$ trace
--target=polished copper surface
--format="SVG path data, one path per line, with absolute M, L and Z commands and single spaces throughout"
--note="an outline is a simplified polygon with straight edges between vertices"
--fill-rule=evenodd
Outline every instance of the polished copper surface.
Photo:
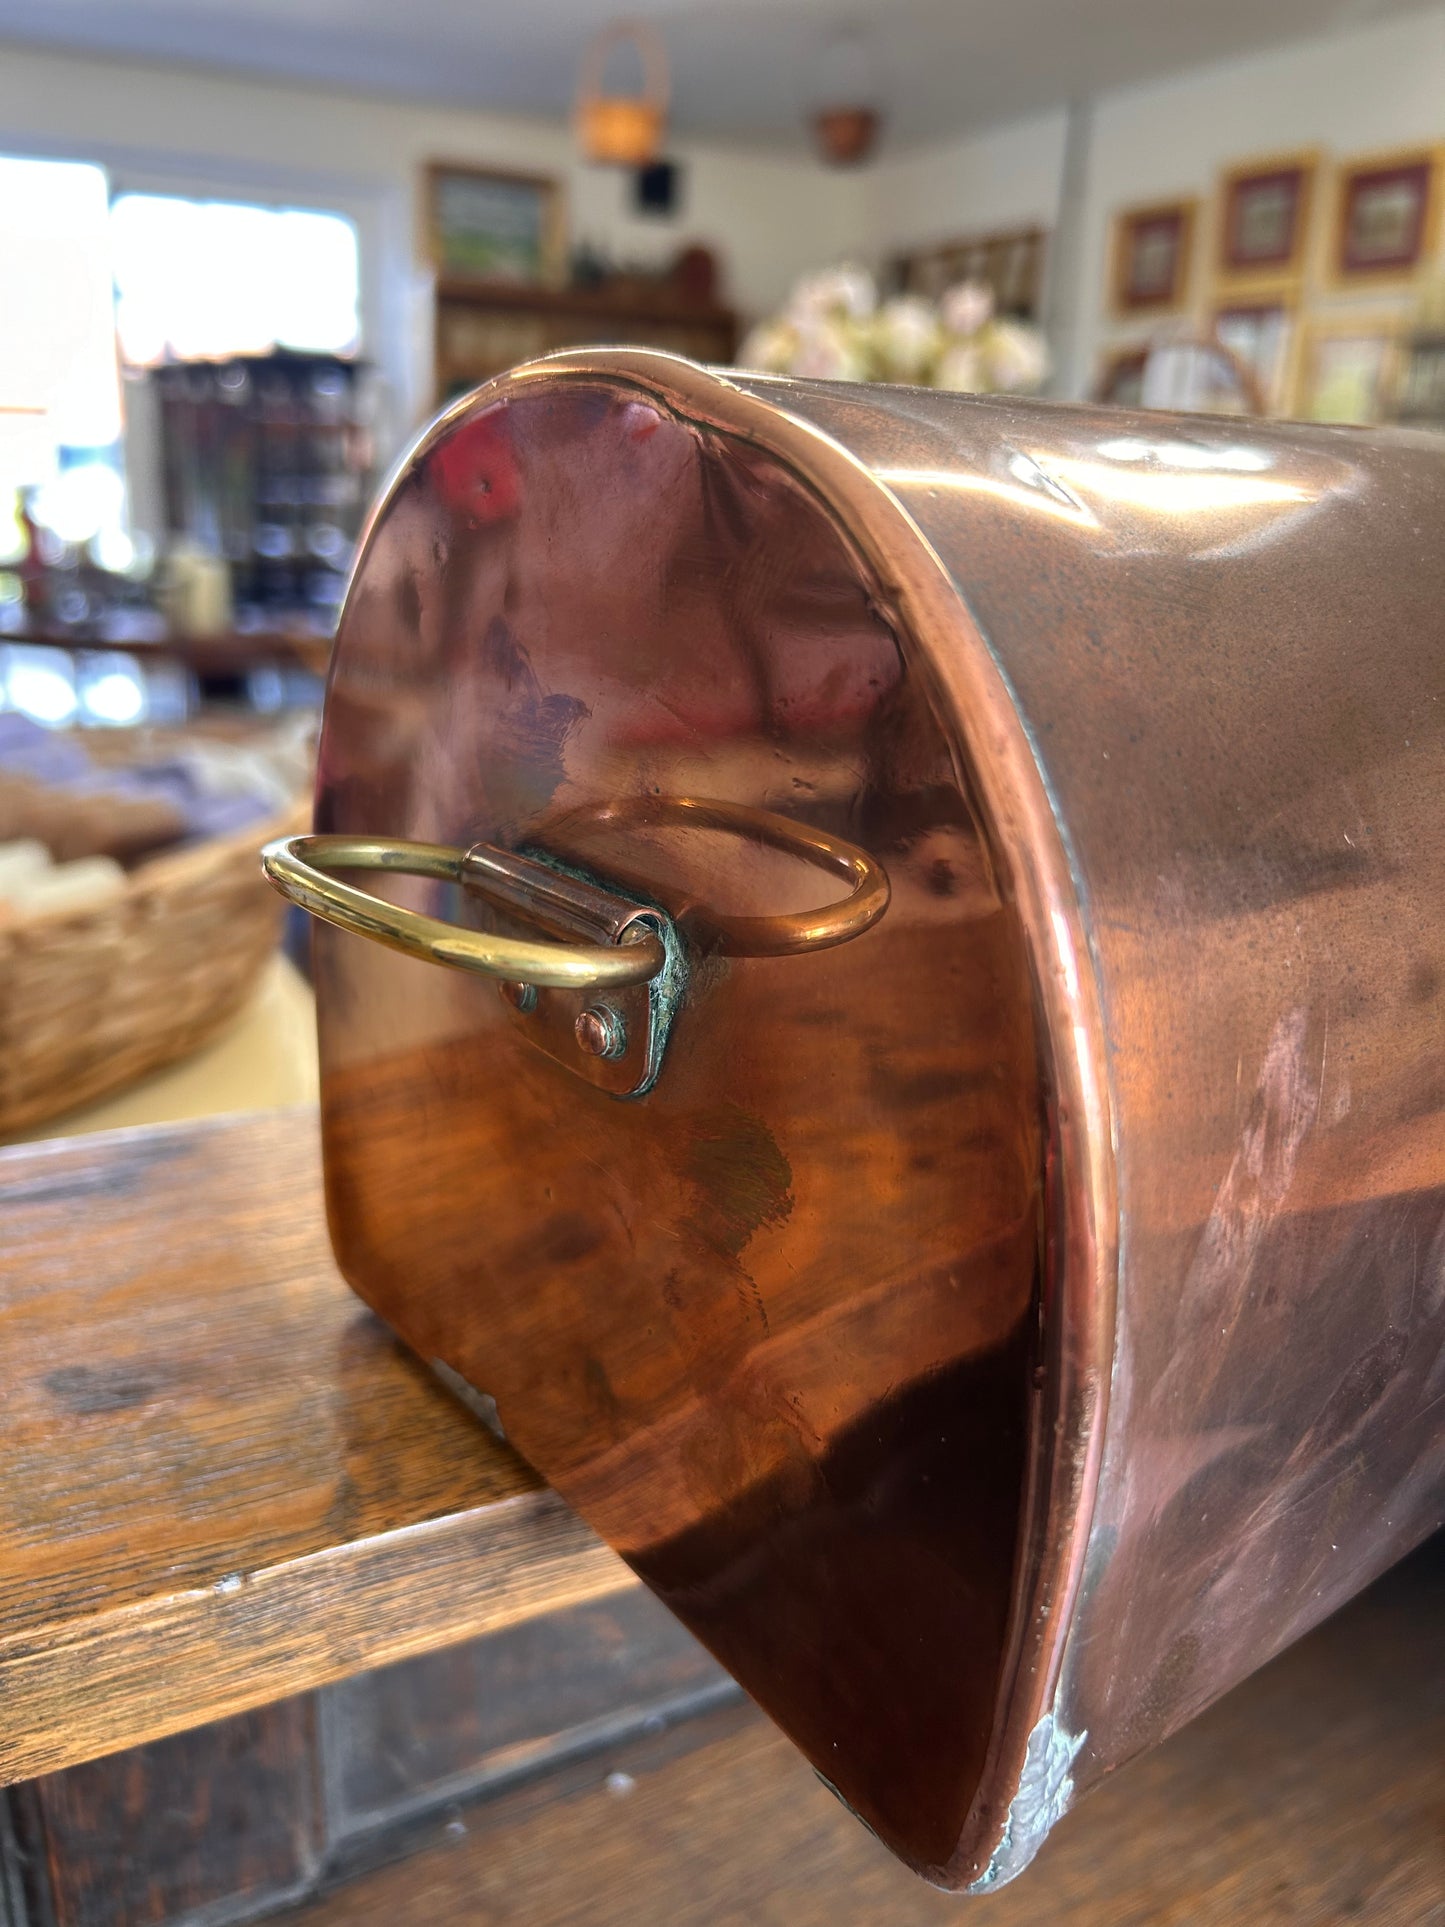
M 460 404 L 425 437 L 374 517 L 338 637 L 321 750 L 318 831 L 537 852 L 660 903 L 688 938 L 691 971 L 661 1075 L 646 1096 L 618 1101 L 536 1049 L 494 989 L 327 929 L 317 939 L 328 1201 L 342 1269 L 411 1343 L 493 1397 L 508 1435 L 714 1649 L 872 1827 L 932 1879 L 985 1888 L 1017 1872 L 1079 1789 L 1192 1713 L 1354 1591 L 1438 1521 L 1445 1456 L 1445 855 L 1438 827 L 1445 782 L 1445 462 L 1427 441 L 714 376 L 659 355 L 593 353 L 532 365 Z M 720 930 L 832 902 L 837 881 L 763 844 L 671 822 L 647 800 L 692 796 L 773 812 L 857 845 L 888 874 L 887 913 L 836 949 L 786 956 L 728 955 Z M 492 913 L 456 887 L 385 879 L 393 901 L 481 927 Z

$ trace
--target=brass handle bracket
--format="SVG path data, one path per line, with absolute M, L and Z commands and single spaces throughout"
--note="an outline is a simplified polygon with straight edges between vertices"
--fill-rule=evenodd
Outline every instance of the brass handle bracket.
M 687 977 L 685 951 L 669 917 L 659 906 L 625 896 L 572 869 L 480 843 L 468 848 L 345 836 L 313 835 L 281 839 L 262 850 L 262 871 L 280 893 L 323 920 L 413 957 L 495 980 L 510 1018 L 530 1042 L 600 1089 L 618 1097 L 643 1095 L 655 1083 Z M 335 874 L 355 870 L 428 878 L 456 885 L 523 922 L 555 934 L 545 940 L 476 930 L 391 903 Z
M 545 854 L 511 852 L 483 843 L 460 847 L 337 835 L 308 835 L 279 840 L 262 850 L 264 875 L 284 896 L 322 919 L 408 955 L 496 980 L 512 1021 L 538 1047 L 611 1096 L 640 1096 L 654 1086 L 687 979 L 687 952 L 669 913 L 652 901 L 625 893 Z M 851 940 L 878 920 L 889 902 L 888 880 L 877 860 L 825 833 L 763 811 L 691 798 L 654 799 L 627 815 L 745 836 L 833 872 L 851 886 L 842 901 L 824 910 L 784 916 L 710 919 L 709 947 L 718 954 L 747 957 L 794 956 Z M 470 928 L 394 904 L 338 876 L 347 870 L 429 878 L 455 885 L 548 937 L 517 936 Z
M 539 983 L 535 976 L 502 982 L 498 988 L 514 1024 L 531 1043 L 589 1083 L 615 1097 L 643 1096 L 656 1082 L 687 980 L 687 952 L 670 916 L 656 904 L 629 896 L 548 855 L 509 852 L 484 843 L 470 847 L 463 861 L 463 886 L 522 918 L 567 937 L 622 947 L 649 963 L 647 976 L 585 989 Z

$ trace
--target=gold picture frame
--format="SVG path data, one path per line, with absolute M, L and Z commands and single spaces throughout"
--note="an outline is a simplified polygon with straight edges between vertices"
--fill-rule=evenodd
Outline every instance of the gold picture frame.
M 423 230 L 428 260 L 440 280 L 455 283 L 557 286 L 564 279 L 566 250 L 563 198 L 560 184 L 554 177 L 487 168 L 468 163 L 430 162 L 423 171 Z
M 1441 188 L 1441 148 L 1427 144 L 1350 158 L 1338 163 L 1329 267 L 1331 282 L 1337 287 L 1376 287 L 1407 284 L 1435 251 L 1440 218 Z
M 1114 215 L 1109 282 L 1113 312 L 1119 317 L 1135 319 L 1176 312 L 1185 307 L 1192 277 L 1194 240 L 1198 206 L 1196 197 L 1184 197 L 1125 208 Z
M 1373 309 L 1351 315 L 1333 314 L 1311 318 L 1302 331 L 1293 409 L 1300 419 L 1328 423 L 1372 424 L 1386 418 L 1393 401 L 1406 318 L 1389 309 Z
M 1304 276 L 1308 262 L 1320 159 L 1318 148 L 1258 156 L 1222 171 L 1217 184 L 1214 257 L 1217 282 L 1232 294 L 1249 289 L 1275 288 L 1297 284 Z

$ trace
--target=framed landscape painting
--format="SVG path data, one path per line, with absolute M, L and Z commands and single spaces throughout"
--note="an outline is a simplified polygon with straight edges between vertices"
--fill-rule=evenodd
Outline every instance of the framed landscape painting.
M 1114 311 L 1129 315 L 1176 310 L 1183 305 L 1189 277 L 1196 204 L 1191 198 L 1125 210 L 1115 218 L 1112 284 Z
M 1373 314 L 1354 319 L 1332 319 L 1309 328 L 1304 345 L 1298 411 L 1305 419 L 1323 422 L 1374 424 L 1384 417 L 1392 399 L 1398 352 L 1398 324 L 1388 316 Z
M 1314 152 L 1263 158 L 1231 169 L 1221 180 L 1218 267 L 1221 278 L 1231 281 L 1247 280 L 1290 281 L 1299 278 L 1304 266 L 1316 164 Z
M 435 162 L 426 169 L 425 229 L 431 261 L 441 279 L 542 285 L 556 281 L 562 272 L 564 247 L 559 183 L 548 177 L 503 172 Z
M 1417 149 L 1345 163 L 1340 170 L 1335 241 L 1334 275 L 1339 282 L 1406 280 L 1432 248 L 1437 215 L 1437 157 L 1434 149 Z

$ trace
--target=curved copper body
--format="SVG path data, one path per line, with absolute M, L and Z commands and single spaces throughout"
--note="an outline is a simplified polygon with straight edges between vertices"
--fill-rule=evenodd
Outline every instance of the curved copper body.
M 1445 461 L 1428 441 L 710 375 L 667 357 L 619 352 L 551 358 L 484 388 L 427 432 L 373 517 L 339 635 L 323 736 L 318 831 L 533 849 L 656 897 L 691 947 L 690 979 L 656 1088 L 619 1103 L 534 1049 L 487 988 L 326 930 L 317 945 L 328 1197 L 342 1269 L 409 1341 L 494 1397 L 509 1436 L 706 1640 L 873 1828 L 930 1879 L 986 1889 L 1019 1871 L 1078 1790 L 1179 1723 L 1349 1596 L 1439 1521 L 1445 1465 L 1445 601 Z M 811 909 L 833 886 L 757 846 L 725 851 L 637 829 L 648 796 L 711 796 L 841 835 L 884 866 L 892 901 L 874 928 L 818 955 L 732 957 L 708 932 L 734 918 Z M 482 907 L 395 884 L 396 899 L 481 924 Z

